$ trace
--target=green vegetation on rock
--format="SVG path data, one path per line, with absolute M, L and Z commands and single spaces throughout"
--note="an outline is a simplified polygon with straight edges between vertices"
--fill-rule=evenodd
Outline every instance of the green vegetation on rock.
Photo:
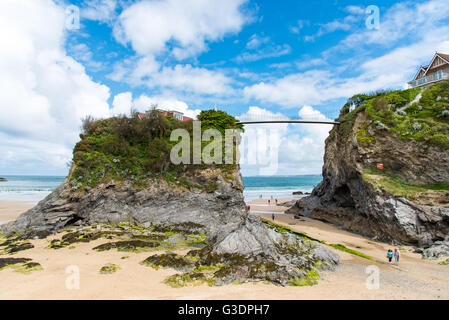
M 158 110 L 153 110 L 143 119 L 139 118 L 137 112 L 130 117 L 122 116 L 99 120 L 88 117 L 83 121 L 83 132 L 80 136 L 81 140 L 76 144 L 73 154 L 74 169 L 70 181 L 73 190 L 87 191 L 101 183 L 112 181 L 132 181 L 135 187 L 145 187 L 149 185 L 151 178 L 162 178 L 168 182 L 189 188 L 204 188 L 195 182 L 189 181 L 182 175 L 191 170 L 205 166 L 203 165 L 173 165 L 170 160 L 170 153 L 172 148 L 179 141 L 170 141 L 170 136 L 174 129 L 184 129 L 189 132 L 191 141 L 190 146 L 191 163 L 193 163 L 193 121 L 182 122 L 170 117 L 165 117 Z M 202 111 L 198 117 L 202 122 L 202 131 L 213 128 L 222 132 L 226 129 L 242 129 L 241 125 L 237 124 L 236 119 L 222 111 Z M 218 164 L 214 166 L 226 171 L 235 170 L 235 164 Z M 222 145 L 224 151 L 224 142 L 223 138 Z M 235 143 L 234 145 L 234 158 L 235 156 Z
M 18 252 L 34 248 L 34 245 L 32 244 L 28 241 L 24 241 L 19 239 L 15 237 L 11 238 L 6 240 L 7 241 L 0 242 L 0 255 L 10 255 L 18 253 Z
M 356 134 L 358 143 L 363 144 L 368 144 L 375 143 L 376 141 L 376 140 L 369 132 L 368 128 L 368 124 L 365 123 L 362 127 L 362 128 L 358 130 Z
M 363 179 L 371 182 L 375 188 L 378 188 L 394 196 L 403 197 L 409 199 L 429 190 L 440 191 L 449 193 L 449 182 L 442 182 L 434 184 L 420 185 L 414 184 L 406 181 L 402 179 L 396 175 L 385 170 L 373 169 L 364 169 Z
M 374 260 L 373 258 L 358 251 L 351 249 L 350 249 L 345 246 L 341 244 L 327 244 L 330 246 L 338 250 L 352 254 L 369 260 Z
M 340 128 L 334 128 L 330 133 L 330 139 L 334 139 L 337 129 L 342 136 L 340 141 L 346 141 L 352 130 L 357 113 L 364 111 L 371 121 L 368 125 L 375 130 L 382 130 L 389 131 L 397 135 L 400 139 L 422 141 L 432 145 L 438 146 L 444 149 L 449 149 L 449 81 L 445 81 L 434 85 L 423 91 L 422 96 L 419 103 L 414 103 L 404 109 L 406 105 L 412 102 L 419 93 L 421 89 L 417 88 L 384 92 L 378 92 L 371 94 L 362 94 L 356 95 L 349 99 L 341 110 L 339 118 L 336 120 L 341 122 Z M 368 126 L 365 126 L 357 132 L 357 136 L 359 143 L 375 143 L 368 131 Z M 354 110 L 350 111 L 351 104 L 355 106 Z
M 93 248 L 93 250 L 100 251 L 107 251 L 112 249 L 116 249 L 122 252 L 133 252 L 135 253 L 147 251 L 160 246 L 160 243 L 155 241 L 131 240 L 122 240 L 124 241 L 111 242 L 99 245 Z
M 295 231 L 288 227 L 279 225 L 271 222 L 272 221 L 266 220 L 268 219 L 261 218 L 262 221 L 272 229 L 273 229 L 277 232 L 282 233 L 289 233 L 294 235 L 308 240 L 315 241 L 320 243 L 324 243 L 321 240 L 317 239 L 311 237 L 305 233 Z
M 298 277 L 296 276 L 292 278 L 288 281 L 290 286 L 312 286 L 316 284 L 317 284 L 319 277 L 320 279 L 319 273 L 313 270 L 308 270 L 310 271 L 304 271 L 304 276 L 302 277 Z
M 34 262 L 32 262 L 32 259 L 26 258 L 0 258 L 0 271 L 7 268 L 11 268 L 16 272 L 27 274 L 33 271 L 37 271 L 42 270 L 42 266 L 38 263 Z
M 102 267 L 99 272 L 101 273 L 99 274 L 111 274 L 116 272 L 121 269 L 121 267 L 115 264 L 111 264 L 111 263 Z
M 261 220 L 265 223 L 271 228 L 281 233 L 289 233 L 309 240 L 318 242 L 332 247 L 338 250 L 346 252 L 369 260 L 374 260 L 373 258 L 355 250 L 350 249 L 341 244 L 330 244 L 318 239 L 313 238 L 309 236 L 305 233 L 298 232 L 291 229 L 285 226 L 283 226 L 273 223 L 270 221 L 262 218 Z M 313 276 L 308 280 L 301 280 L 293 278 L 291 281 L 293 285 L 299 285 L 299 283 L 307 283 L 305 285 L 310 285 L 313 281 Z

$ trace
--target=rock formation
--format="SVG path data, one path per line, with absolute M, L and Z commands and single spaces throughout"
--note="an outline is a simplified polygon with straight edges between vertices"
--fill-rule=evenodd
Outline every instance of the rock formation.
M 249 215 L 243 197 L 243 184 L 238 165 L 182 166 L 164 170 L 160 164 L 162 157 L 158 151 L 157 171 L 144 173 L 145 167 L 134 169 L 143 178 L 139 179 L 129 172 L 137 165 L 130 166 L 130 157 L 109 156 L 110 145 L 104 149 L 105 131 L 115 132 L 116 121 L 124 121 L 128 127 L 130 119 L 121 120 L 114 119 L 91 124 L 94 128 L 89 129 L 74 151 L 74 163 L 65 181 L 35 207 L 24 213 L 15 221 L 1 227 L 0 232 L 10 235 L 15 233 L 29 237 L 45 235 L 71 225 L 89 225 L 108 224 L 117 225 L 122 222 L 129 222 L 143 227 L 192 234 L 203 233 L 207 235 L 208 246 L 200 250 L 193 250 L 190 254 L 196 256 L 200 265 L 221 266 L 216 273 L 217 284 L 251 280 L 267 280 L 284 285 L 293 279 L 309 279 L 310 275 L 322 270 L 334 269 L 338 262 L 338 256 L 319 243 L 287 233 L 280 233 L 266 225 L 257 217 Z M 150 142 L 146 155 L 152 158 L 155 153 Z M 112 159 L 109 163 L 98 162 L 98 158 Z M 142 125 L 139 120 L 133 119 L 135 127 Z M 114 139 L 121 138 L 112 133 Z M 156 164 L 151 161 L 151 169 Z M 163 260 L 171 260 L 168 255 Z M 91 182 L 101 176 L 97 182 Z M 162 168 L 162 173 L 156 172 Z
M 379 94 L 371 96 L 355 96 L 343 109 L 339 119 L 343 123 L 333 129 L 326 141 L 322 182 L 315 188 L 310 196 L 298 201 L 288 212 L 299 215 L 309 216 L 337 224 L 347 229 L 390 242 L 407 243 L 427 248 L 437 243 L 442 247 L 440 241 L 449 241 L 449 129 L 448 120 L 439 115 L 449 107 L 448 103 L 437 102 L 436 96 L 444 96 L 440 101 L 446 101 L 449 94 L 448 83 L 424 91 L 420 104 L 414 103 L 399 114 L 394 112 L 401 104 L 395 105 L 390 102 L 400 95 L 405 98 L 399 101 L 403 104 L 413 99 L 412 90 Z M 349 113 L 348 105 L 357 103 L 357 108 Z

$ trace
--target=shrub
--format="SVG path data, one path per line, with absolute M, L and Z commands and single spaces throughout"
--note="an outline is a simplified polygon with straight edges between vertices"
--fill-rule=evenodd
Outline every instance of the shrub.
M 170 141 L 170 135 L 172 131 L 179 128 L 188 130 L 192 137 L 192 121 L 183 122 L 170 117 L 166 117 L 154 108 L 148 113 L 146 118 L 140 119 L 134 111 L 131 117 L 123 115 L 106 119 L 96 120 L 91 117 L 83 119 L 83 132 L 80 136 L 81 140 L 76 144 L 73 154 L 73 161 L 76 166 L 71 178 L 71 184 L 74 189 L 85 190 L 103 182 L 127 179 L 134 181 L 135 186 L 146 186 L 147 178 L 161 175 L 164 179 L 169 176 L 174 177 L 172 182 L 181 179 L 180 175 L 188 170 L 197 168 L 197 165 L 183 166 L 173 165 L 170 161 L 170 152 L 173 145 L 177 143 Z M 241 128 L 233 117 L 222 111 L 202 111 L 203 129 L 216 128 L 224 133 L 225 129 Z M 225 165 L 217 165 L 225 171 L 229 168 Z

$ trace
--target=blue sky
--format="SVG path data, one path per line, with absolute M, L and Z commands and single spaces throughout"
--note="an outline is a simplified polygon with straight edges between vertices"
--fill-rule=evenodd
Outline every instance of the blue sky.
M 71 1 L 51 0 L 1 0 L 0 24 L 5 26 L 0 33 L 0 81 L 5 89 L 0 95 L 0 174 L 50 174 L 65 175 L 72 148 L 78 139 L 80 119 L 89 113 L 99 118 L 127 112 L 132 108 L 144 111 L 153 104 L 182 111 L 191 116 L 214 105 L 234 115 L 281 114 L 291 117 L 335 118 L 346 99 L 356 93 L 395 88 L 404 88 L 419 66 L 428 62 L 435 51 L 449 52 L 449 9 L 445 0 L 410 1 L 379 0 L 375 1 L 327 1 L 181 0 L 75 0 Z M 277 174 L 304 174 L 321 172 L 324 144 L 329 127 L 289 125 L 276 128 L 278 137 Z M 366 21 L 371 17 L 366 8 L 375 5 L 379 10 L 379 28 L 367 28 Z M 260 175 L 260 163 L 252 165 L 242 163 L 242 170 L 245 175 Z M 79 29 L 67 23 L 72 11 L 67 8 L 79 9 L 80 19 Z M 246 142 L 263 147 L 264 143 L 257 139 Z M 250 130 L 269 130 L 273 127 L 261 126 Z

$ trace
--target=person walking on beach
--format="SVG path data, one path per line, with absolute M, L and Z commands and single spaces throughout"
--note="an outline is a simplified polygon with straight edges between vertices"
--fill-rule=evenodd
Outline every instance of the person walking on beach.
M 388 249 L 387 253 L 387 257 L 389 261 L 390 264 L 392 261 L 393 255 L 394 255 L 392 250 L 390 249 Z
M 398 264 L 400 257 L 400 253 L 398 249 L 395 249 L 394 252 L 393 257 L 394 255 L 395 263 Z
M 273 222 L 275 219 L 275 214 L 273 212 L 272 217 Z
M 270 205 L 270 199 L 268 199 L 268 205 Z

